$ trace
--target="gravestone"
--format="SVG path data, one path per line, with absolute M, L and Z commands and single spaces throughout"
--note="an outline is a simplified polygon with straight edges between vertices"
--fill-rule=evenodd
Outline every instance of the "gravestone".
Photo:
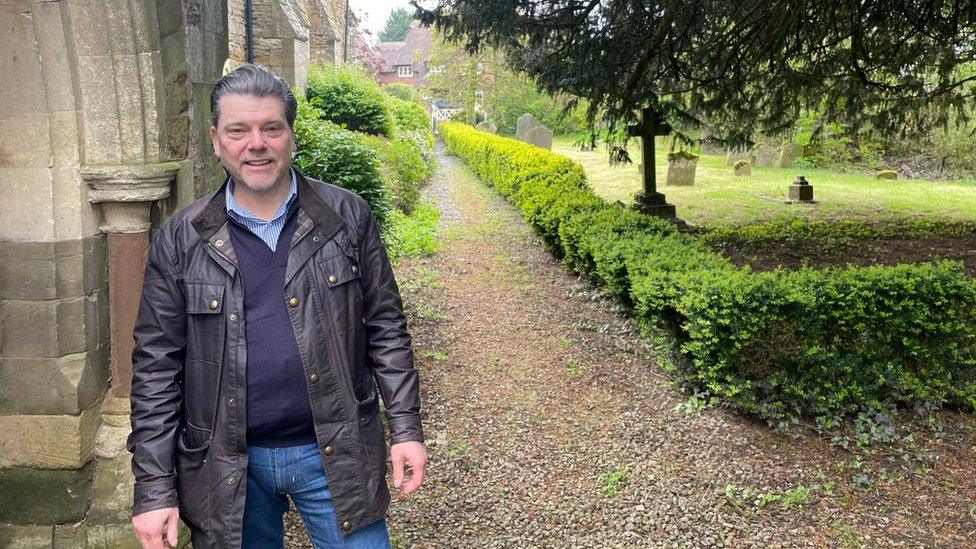
M 628 136 L 641 138 L 641 157 L 643 162 L 640 169 L 642 177 L 642 191 L 636 194 L 634 206 L 636 210 L 646 214 L 675 220 L 676 214 L 674 205 L 666 203 L 665 195 L 656 191 L 656 172 L 654 168 L 655 148 L 654 137 L 671 134 L 671 127 L 661 118 L 660 114 L 649 108 L 642 108 L 640 124 L 628 126 Z M 642 167 L 646 164 L 650 167 L 646 170 Z
M 744 160 L 740 160 L 735 164 L 733 168 L 735 176 L 747 176 L 751 175 L 751 165 L 748 161 Z
M 896 171 L 888 169 L 890 170 L 882 170 L 876 173 L 876 179 L 883 180 L 898 180 L 898 174 Z
M 794 202 L 813 202 L 813 186 L 808 183 L 804 176 L 798 176 L 790 186 L 789 189 L 789 201 Z
M 734 151 L 730 150 L 727 155 L 726 166 L 734 166 L 738 161 L 743 160 L 747 161 L 751 163 L 754 162 L 755 158 L 752 151 L 746 151 L 740 150 Z
M 672 153 L 668 155 L 668 167 L 666 179 L 666 184 L 670 186 L 694 186 L 697 164 L 699 156 L 683 151 L 682 152 Z
M 478 130 L 493 134 L 497 133 L 497 127 L 491 122 L 486 120 L 479 123 L 476 127 Z
M 538 147 L 548 150 L 551 150 L 554 136 L 553 131 L 543 126 L 536 126 L 527 131 L 527 142 Z
M 516 139 L 524 142 L 528 142 L 528 132 L 533 128 L 538 126 L 539 124 L 532 114 L 522 114 L 517 120 L 516 129 Z
M 780 155 L 780 151 L 772 145 L 767 143 L 762 143 L 754 147 L 752 152 L 755 160 L 753 164 L 758 167 L 774 167 L 778 162 Z
M 781 168 L 789 168 L 793 166 L 795 160 L 803 155 L 803 146 L 795 143 L 788 143 L 782 147 L 779 158 L 778 166 Z

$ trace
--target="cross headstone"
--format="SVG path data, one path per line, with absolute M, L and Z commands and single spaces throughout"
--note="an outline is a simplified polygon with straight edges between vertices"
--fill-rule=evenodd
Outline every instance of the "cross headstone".
M 643 192 L 636 197 L 635 208 L 639 211 L 652 215 L 672 218 L 676 217 L 675 207 L 667 203 L 663 194 L 657 192 L 656 188 L 655 149 L 655 137 L 669 135 L 671 131 L 670 126 L 665 123 L 658 114 L 649 108 L 643 108 L 641 114 L 641 120 L 639 124 L 628 127 L 628 136 L 641 138 Z

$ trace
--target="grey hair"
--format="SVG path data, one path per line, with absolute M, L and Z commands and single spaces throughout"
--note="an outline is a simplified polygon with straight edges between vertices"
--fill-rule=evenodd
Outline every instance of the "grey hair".
M 286 81 L 264 66 L 252 64 L 244 64 L 235 70 L 225 75 L 217 82 L 212 91 L 210 100 L 211 114 L 211 124 L 216 127 L 219 117 L 219 101 L 225 95 L 248 95 L 256 97 L 275 97 L 281 100 L 284 104 L 285 117 L 289 126 L 293 128 L 297 110 L 297 102 Z

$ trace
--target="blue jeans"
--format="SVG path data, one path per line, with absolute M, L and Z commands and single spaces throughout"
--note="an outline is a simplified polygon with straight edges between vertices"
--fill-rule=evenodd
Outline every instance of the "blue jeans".
M 390 548 L 390 542 L 385 519 L 381 519 L 346 536 L 340 534 L 322 461 L 316 444 L 277 448 L 249 447 L 249 459 L 243 530 L 243 548 L 283 548 L 283 516 L 288 508 L 288 496 L 292 499 L 301 516 L 315 548 L 344 547 L 366 549 Z

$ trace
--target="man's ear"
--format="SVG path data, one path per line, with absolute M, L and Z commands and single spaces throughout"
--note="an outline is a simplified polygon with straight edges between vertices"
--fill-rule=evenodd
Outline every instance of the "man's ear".
M 210 129 L 210 135 L 213 147 L 213 151 L 216 156 L 219 156 L 218 141 L 218 135 L 217 128 L 211 124 Z

